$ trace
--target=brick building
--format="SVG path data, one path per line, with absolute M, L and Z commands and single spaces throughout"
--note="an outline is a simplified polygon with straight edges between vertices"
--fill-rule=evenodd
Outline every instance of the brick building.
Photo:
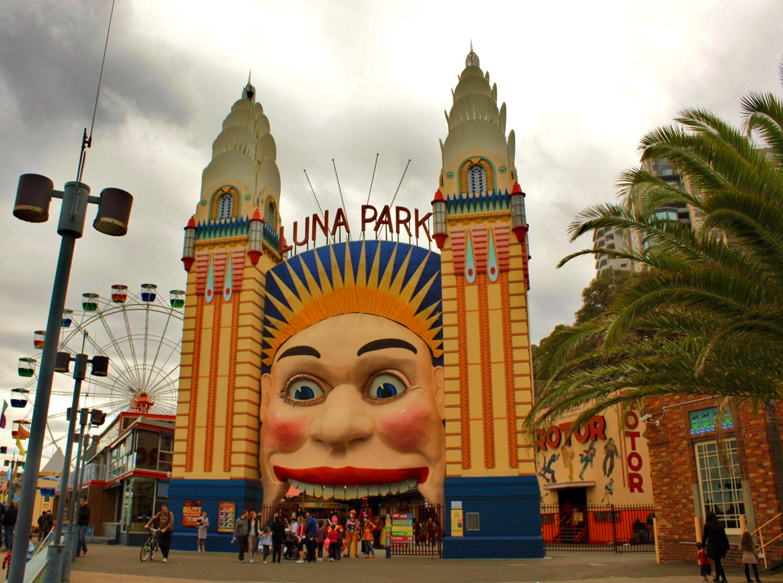
M 738 545 L 744 523 L 751 532 L 771 521 L 761 532 L 766 542 L 783 533 L 783 522 L 779 516 L 780 502 L 776 493 L 776 481 L 769 439 L 780 439 L 779 429 L 767 423 L 764 409 L 748 403 L 739 408 L 721 412 L 715 399 L 687 396 L 649 399 L 645 411 L 649 414 L 647 432 L 655 506 L 658 520 L 660 553 L 663 561 L 695 561 L 697 530 L 696 519 L 700 529 L 707 511 L 714 511 L 724 524 L 733 549 Z M 783 560 L 783 543 L 779 540 L 769 545 L 768 554 L 770 561 Z M 783 424 L 783 411 L 778 404 L 773 414 Z M 728 558 L 739 560 L 739 554 L 735 549 Z

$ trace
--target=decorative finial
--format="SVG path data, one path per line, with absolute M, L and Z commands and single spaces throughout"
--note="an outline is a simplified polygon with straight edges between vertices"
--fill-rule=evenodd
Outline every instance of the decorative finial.
M 470 51 L 466 59 L 466 67 L 473 66 L 480 67 L 478 55 L 473 50 L 472 38 L 470 44 Z
M 251 83 L 252 70 L 249 71 L 248 81 L 243 91 L 243 97 L 249 101 L 254 102 L 255 89 Z

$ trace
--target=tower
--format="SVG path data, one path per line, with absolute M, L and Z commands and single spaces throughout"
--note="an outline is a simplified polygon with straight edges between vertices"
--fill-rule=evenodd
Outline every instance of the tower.
M 186 230 L 183 260 L 188 275 L 173 466 L 168 504 L 179 511 L 195 500 L 213 521 L 231 522 L 231 503 L 237 514 L 247 505 L 258 505 L 262 501 L 258 460 L 259 450 L 260 367 L 265 273 L 279 262 L 279 213 L 280 177 L 276 162 L 276 146 L 261 104 L 255 101 L 255 89 L 248 81 L 239 100 L 234 103 L 213 146 L 212 159 L 203 172 L 200 200 Z M 179 530 L 175 536 L 175 547 L 185 547 L 192 532 Z M 216 540 L 216 546 L 229 548 L 228 537 Z
M 506 106 L 497 106 L 497 86 L 491 84 L 472 48 L 453 94 L 453 107 L 446 114 L 448 137 L 441 143 L 442 163 L 439 188 L 433 201 L 434 237 L 441 251 L 446 422 L 446 468 L 445 491 L 447 519 L 443 558 L 526 557 L 544 556 L 543 541 L 540 534 L 539 495 L 533 449 L 523 442 L 521 425 L 532 404 L 533 391 L 527 305 L 528 273 L 527 227 L 524 210 L 524 194 L 519 186 L 515 163 L 515 138 L 513 130 L 506 137 Z M 464 530 L 454 525 L 462 518 Z

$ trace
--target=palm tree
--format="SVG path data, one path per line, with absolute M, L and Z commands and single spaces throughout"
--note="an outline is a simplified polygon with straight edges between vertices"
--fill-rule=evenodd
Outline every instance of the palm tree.
M 586 249 L 562 259 L 561 265 L 584 254 L 602 254 L 629 259 L 645 266 L 645 272 L 620 293 L 607 313 L 591 321 L 557 331 L 537 350 L 536 377 L 547 379 L 525 424 L 531 432 L 574 410 L 581 411 L 576 424 L 615 404 L 640 404 L 648 396 L 678 394 L 725 397 L 728 406 L 749 398 L 763 404 L 774 461 L 783 471 L 783 451 L 774 403 L 783 393 L 783 202 L 783 103 L 776 95 L 751 93 L 742 100 L 743 130 L 736 129 L 705 109 L 684 110 L 672 125 L 652 131 L 641 140 L 642 160 L 663 159 L 673 164 L 686 179 L 689 189 L 672 185 L 639 167 L 628 171 L 620 179 L 620 203 L 593 206 L 582 211 L 570 227 L 571 240 L 605 227 L 624 230 L 645 243 L 644 250 Z M 695 229 L 657 215 L 655 210 L 672 201 L 691 205 L 702 219 Z M 777 481 L 779 500 L 783 501 L 783 478 Z

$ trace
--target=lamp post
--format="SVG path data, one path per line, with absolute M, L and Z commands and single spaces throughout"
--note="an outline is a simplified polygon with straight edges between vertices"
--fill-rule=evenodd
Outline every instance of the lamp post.
M 95 229 L 108 235 L 119 236 L 126 235 L 133 198 L 127 191 L 114 188 L 105 188 L 99 197 L 90 197 L 90 187 L 78 181 L 67 182 L 63 191 L 55 191 L 51 179 L 35 174 L 20 175 L 13 215 L 22 220 L 36 223 L 48 221 L 51 198 L 62 198 L 62 203 L 58 227 L 61 243 L 50 303 L 44 347 L 41 359 L 26 461 L 21 490 L 16 533 L 21 541 L 29 540 L 33 517 L 35 497 L 45 434 L 60 327 L 67 291 L 76 240 L 83 234 L 87 204 L 91 202 L 99 205 L 98 214 L 93 224 Z M 13 583 L 23 583 L 26 566 L 26 546 L 22 544 L 14 547 L 7 581 Z M 54 569 L 51 561 L 47 569 Z
M 76 524 L 79 510 L 78 501 L 81 495 L 82 478 L 86 459 L 85 436 L 86 425 L 99 426 L 103 424 L 106 416 L 101 410 L 82 408 L 79 412 L 71 411 L 71 418 L 75 418 L 78 412 L 79 417 L 80 431 L 76 439 L 78 444 L 76 463 L 74 474 L 73 487 L 69 511 L 69 546 L 62 568 L 62 576 L 61 580 L 66 582 L 70 580 L 71 563 L 78 551 L 78 540 L 79 528 Z
M 69 425 L 61 477 L 61 502 L 58 506 L 52 543 L 47 552 L 50 565 L 45 574 L 44 583 L 60 583 L 61 578 L 63 556 L 62 531 L 65 508 L 64 500 L 70 476 L 70 462 L 72 454 L 76 415 L 70 413 L 68 417 Z M 82 382 L 85 378 L 88 363 L 92 364 L 92 375 L 103 377 L 108 375 L 109 358 L 105 356 L 96 356 L 91 360 L 84 354 L 71 355 L 65 352 L 57 352 L 54 372 L 68 373 L 71 361 L 75 362 L 73 371 L 74 389 L 71 412 L 76 411 L 78 407 Z M 85 330 L 82 351 L 88 334 Z

